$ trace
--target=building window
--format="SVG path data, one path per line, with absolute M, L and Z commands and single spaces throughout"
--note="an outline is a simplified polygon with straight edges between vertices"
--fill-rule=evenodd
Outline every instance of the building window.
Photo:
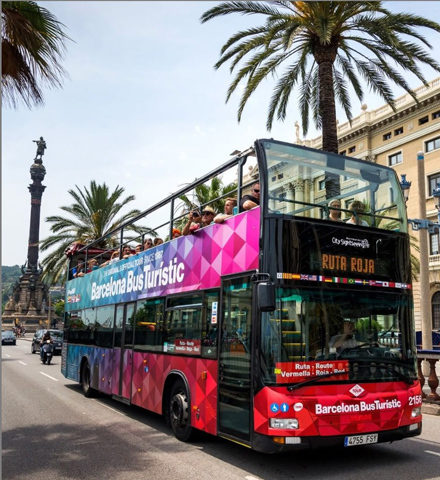
M 342 151 L 341 150 L 340 155 L 346 155 L 346 150 Z
M 439 233 L 433 233 L 432 235 L 431 233 L 429 237 L 430 241 L 430 255 L 438 255 L 440 254 L 439 247 Z
M 392 132 L 389 132 L 383 135 L 383 140 L 385 141 L 391 139 L 392 134 L 390 133 Z
M 432 113 L 432 118 L 433 120 L 439 118 L 440 118 L 440 109 L 439 111 Z
M 429 187 L 428 186 L 429 189 L 428 194 L 429 192 L 429 196 L 430 196 L 434 195 L 432 194 L 433 190 L 438 188 L 438 186 L 440 183 L 440 173 L 438 174 L 432 175 L 428 177 Z
M 429 119 L 429 118 L 428 114 L 427 116 L 423 117 L 418 120 L 418 124 L 421 125 L 428 123 Z
M 440 137 L 436 137 L 438 138 L 435 138 L 426 142 L 425 143 L 425 152 L 427 153 L 440 148 Z
M 325 180 L 320 180 L 318 183 L 318 189 L 320 190 L 324 190 L 325 188 Z
M 388 162 L 389 166 L 393 166 L 402 163 L 403 159 L 402 156 L 402 152 L 398 152 L 398 153 L 391 155 L 388 158 Z
M 356 146 L 353 146 L 348 149 L 348 153 L 354 153 L 356 150 Z
M 403 127 L 401 127 L 399 128 L 394 131 L 394 135 L 396 136 L 402 134 L 403 134 Z
M 432 322 L 433 322 L 432 326 L 433 330 L 439 330 L 440 328 L 440 292 L 435 292 L 432 298 Z

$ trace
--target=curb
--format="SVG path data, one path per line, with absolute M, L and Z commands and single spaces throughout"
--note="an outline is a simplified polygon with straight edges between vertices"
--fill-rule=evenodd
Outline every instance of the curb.
M 440 416 L 440 405 L 428 403 L 423 403 L 421 408 L 422 414 L 426 414 Z

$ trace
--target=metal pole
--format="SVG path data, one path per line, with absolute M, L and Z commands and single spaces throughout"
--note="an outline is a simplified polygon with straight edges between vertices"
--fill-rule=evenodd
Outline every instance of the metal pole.
M 427 350 L 432 350 L 432 328 L 430 298 L 429 273 L 428 235 L 428 229 L 419 229 L 419 236 L 420 260 L 420 309 L 422 336 L 422 349 Z M 424 152 L 417 152 L 419 203 L 419 218 L 426 219 L 425 173 L 424 168 Z

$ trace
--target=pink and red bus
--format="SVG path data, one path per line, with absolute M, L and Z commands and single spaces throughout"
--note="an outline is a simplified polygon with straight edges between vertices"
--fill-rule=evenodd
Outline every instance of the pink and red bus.
M 261 184 L 260 206 L 234 215 L 219 225 L 215 223 L 132 256 L 68 281 L 66 287 L 65 340 L 62 356 L 62 374 L 80 383 L 87 398 L 98 392 L 165 416 L 178 440 L 189 441 L 198 430 L 217 435 L 256 450 L 269 453 L 332 445 L 344 447 L 394 441 L 421 434 L 421 387 L 416 374 L 416 346 L 414 330 L 410 251 L 405 204 L 395 171 L 372 163 L 264 138 L 213 171 L 143 212 L 139 217 L 87 246 L 73 248 L 69 253 L 69 271 L 94 256 L 101 263 L 110 256 L 111 244 L 117 240 L 119 250 L 151 235 L 138 222 L 154 223 L 158 211 L 168 211 L 168 217 L 159 219 L 152 230 L 172 234 L 172 230 L 187 214 L 180 201 L 218 175 L 229 175 L 237 182 L 233 195 L 241 199 L 256 180 Z M 222 198 L 210 201 L 209 206 L 221 204 Z

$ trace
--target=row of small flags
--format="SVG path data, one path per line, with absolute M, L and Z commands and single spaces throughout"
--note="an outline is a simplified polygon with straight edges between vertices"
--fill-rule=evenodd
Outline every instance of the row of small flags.
M 67 303 L 77 303 L 81 300 L 81 296 L 80 294 L 77 294 L 73 295 L 68 295 L 67 298 Z
M 392 282 L 376 280 L 356 279 L 344 277 L 331 277 L 319 275 L 303 274 L 281 273 L 277 273 L 277 278 L 280 279 L 294 280 L 311 281 L 330 283 L 354 284 L 358 285 L 384 287 L 390 288 L 405 289 L 411 289 L 413 285 L 406 283 L 396 282 Z

